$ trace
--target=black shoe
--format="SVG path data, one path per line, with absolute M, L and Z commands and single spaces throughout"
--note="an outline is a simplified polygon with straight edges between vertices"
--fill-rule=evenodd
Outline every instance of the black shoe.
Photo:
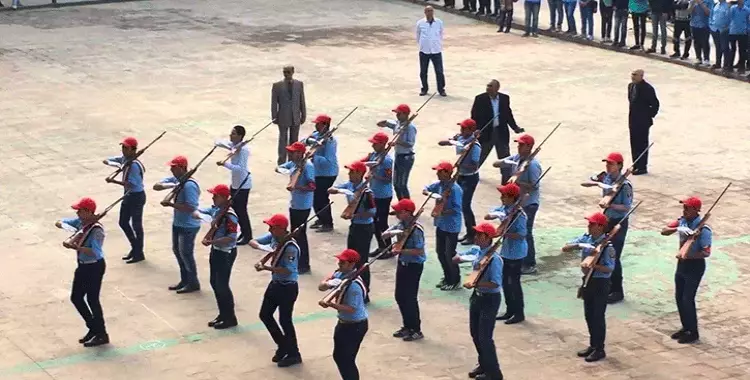
M 503 380 L 503 377 L 502 372 L 500 372 L 498 377 L 490 377 L 490 375 L 484 374 L 485 373 L 476 376 L 475 380 Z
M 640 50 L 641 48 L 641 46 L 639 45 L 634 45 L 630 47 L 629 50 Z
M 273 357 L 272 356 L 272 361 L 273 363 L 277 363 L 279 362 L 286 357 L 287 354 L 283 351 L 281 349 L 277 349 Z
M 213 320 L 208 322 L 208 327 L 213 327 L 218 323 L 221 321 L 221 320 L 220 316 L 218 316 Z
M 391 335 L 394 337 L 397 338 L 403 338 L 408 335 L 410 331 L 406 327 L 402 327 Z
M 521 270 L 521 274 L 526 275 L 536 274 L 538 271 L 536 266 L 535 265 L 533 266 L 523 266 Z
M 646 49 L 646 53 L 655 53 L 656 51 L 655 47 L 652 47 L 647 50 Z
M 502 321 L 511 319 L 513 316 L 513 314 L 507 312 L 504 314 L 496 317 L 496 320 L 500 320 Z
M 586 363 L 587 362 L 595 362 L 600 360 L 606 358 L 606 354 L 604 350 L 600 349 L 595 349 L 592 353 L 585 358 Z
M 586 349 L 579 351 L 576 354 L 578 357 L 585 358 L 592 354 L 595 350 L 593 347 L 587 347 Z
M 318 229 L 314 232 L 321 233 L 330 232 L 334 230 L 334 229 L 333 225 L 323 225 Z
M 464 240 L 464 241 L 460 243 L 461 245 L 466 246 L 474 245 L 474 241 L 473 237 L 469 237 Z
M 449 291 L 456 290 L 460 288 L 460 284 L 444 284 L 440 289 L 440 290 L 445 291 Z
M 699 340 L 699 335 L 700 334 L 689 331 L 685 331 L 678 340 L 678 343 L 683 344 L 687 344 L 695 342 Z
M 424 336 L 422 332 L 414 331 L 410 331 L 407 335 L 403 337 L 403 341 L 410 342 L 420 340 L 424 338 Z
M 721 65 L 717 64 L 713 64 L 711 67 L 711 69 L 717 69 L 721 68 Z
M 675 52 L 674 54 L 670 55 L 670 58 L 679 58 L 681 56 L 680 53 L 681 52 Z
M 485 374 L 484 373 L 484 372 L 480 366 L 478 364 L 473 370 L 468 373 L 468 377 L 471 378 L 475 378 L 479 375 Z
M 421 90 L 419 94 L 419 96 L 425 96 L 427 95 L 427 91 L 425 90 Z
M 93 331 L 89 330 L 85 336 L 78 340 L 78 342 L 82 344 L 90 340 L 96 336 L 96 335 Z
M 687 54 L 682 56 L 679 58 L 682 60 L 687 60 L 689 57 L 689 55 Z
M 667 54 L 666 49 L 667 48 L 662 47 L 660 50 L 660 54 L 662 55 L 666 55 Z
M 442 97 L 447 97 L 447 93 L 444 91 L 440 91 L 439 94 Z
M 108 334 L 104 333 L 102 334 L 98 334 L 90 340 L 84 343 L 83 342 L 84 347 L 94 347 L 102 345 L 109 344 L 109 338 Z
M 252 239 L 242 239 L 235 243 L 239 246 L 241 246 L 248 245 L 251 240 Z
M 444 278 L 440 280 L 435 286 L 437 288 L 442 288 L 445 284 L 445 280 Z
M 183 294 L 190 293 L 198 291 L 200 291 L 200 287 L 198 286 L 190 285 L 186 285 L 176 290 L 177 295 L 178 294 Z
M 311 273 L 311 268 L 309 267 L 305 268 L 298 269 L 298 273 L 301 274 L 307 274 Z
M 133 256 L 132 252 L 131 251 L 128 255 L 121 257 L 121 259 L 126 261 L 131 259 Z
M 126 264 L 132 264 L 140 262 L 145 260 L 145 257 L 143 256 L 135 256 L 131 258 L 132 259 L 126 261 Z
M 184 287 L 185 285 L 181 282 L 175 285 L 169 286 L 168 289 L 172 291 L 178 290 Z
M 617 303 L 623 301 L 624 297 L 623 293 L 617 292 L 613 292 L 608 295 L 607 304 L 612 304 Z
M 226 329 L 234 327 L 238 325 L 238 322 L 236 318 L 231 319 L 218 321 L 218 322 L 214 324 L 213 328 L 214 328 L 218 330 Z
M 311 229 L 317 229 L 323 226 L 322 225 L 319 221 L 317 221 L 308 227 Z
M 469 238 L 469 235 L 467 234 L 463 236 L 458 239 L 457 242 L 461 243 L 462 242 Z
M 529 37 L 530 35 L 530 33 L 525 33 L 521 36 L 524 37 Z
M 506 325 L 510 325 L 519 323 L 524 321 L 525 320 L 525 316 L 522 314 L 515 314 L 509 319 L 504 322 Z
M 633 175 L 644 175 L 648 173 L 649 172 L 645 169 L 636 169 L 634 170 L 633 171 Z
M 300 354 L 296 354 L 292 355 L 288 355 L 282 359 L 277 363 L 277 366 L 283 368 L 288 367 L 302 363 L 302 359 Z
M 686 332 L 687 331 L 683 328 L 674 333 L 670 336 L 671 339 L 676 340 L 680 339 Z
M 467 7 L 463 7 L 458 10 L 460 11 L 467 11 L 470 9 Z

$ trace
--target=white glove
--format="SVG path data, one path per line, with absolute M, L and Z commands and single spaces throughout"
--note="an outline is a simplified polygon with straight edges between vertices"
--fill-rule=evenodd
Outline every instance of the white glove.
M 331 287 L 335 287 L 339 286 L 342 282 L 342 280 L 337 278 L 326 281 L 326 284 Z
M 502 211 L 493 211 L 488 214 L 497 218 L 497 220 L 501 221 L 501 222 L 505 220 L 507 217 L 506 213 Z
M 613 189 L 613 187 L 612 185 L 608 185 L 600 182 L 597 182 L 597 186 L 602 189 L 605 190 L 609 190 Z
M 677 228 L 677 231 L 680 233 L 690 236 L 696 233 L 695 232 L 695 231 L 685 226 L 681 226 Z
M 212 223 L 213 219 L 211 216 L 206 214 L 195 211 L 193 215 L 197 216 L 197 220 L 198 218 L 201 222 L 209 224 Z
M 377 165 L 379 163 L 376 161 L 369 161 L 365 162 L 365 165 L 370 168 L 371 168 Z
M 462 143 L 455 140 L 448 140 L 449 143 L 454 146 L 461 148 L 462 148 L 466 146 Z
M 403 230 L 395 229 L 389 229 L 384 232 L 383 235 L 388 234 L 388 237 L 394 236 L 398 236 L 404 233 L 404 231 Z
M 440 194 L 434 193 L 432 193 L 428 196 L 433 199 L 438 200 L 442 199 L 442 196 Z
M 216 147 L 220 147 L 225 149 L 232 150 L 232 147 L 229 142 L 225 141 L 218 140 L 214 142 Z
M 106 165 L 117 168 L 121 168 L 122 165 L 120 163 L 108 160 L 106 160 Z
M 593 245 L 586 243 L 579 243 L 577 244 L 578 248 L 585 249 L 593 249 L 597 248 Z
M 345 189 L 338 189 L 338 192 L 345 195 L 349 196 L 353 196 L 354 194 L 353 192 Z
M 503 163 L 507 165 L 516 166 L 520 163 L 515 161 L 514 161 L 509 158 L 506 158 L 502 160 Z
M 291 170 L 285 168 L 279 167 L 277 167 L 276 170 L 277 173 L 288 175 L 291 173 Z
M 79 230 L 69 224 L 65 223 L 61 223 L 61 228 L 66 231 L 74 233 L 78 231 Z
M 265 252 L 269 252 L 269 253 L 274 251 L 274 248 L 268 245 L 260 245 L 259 244 L 258 249 Z

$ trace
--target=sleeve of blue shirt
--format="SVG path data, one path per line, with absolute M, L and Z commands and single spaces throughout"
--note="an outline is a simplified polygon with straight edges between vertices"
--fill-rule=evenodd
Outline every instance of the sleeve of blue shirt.
M 386 120 L 385 127 L 389 128 L 390 129 L 395 130 L 395 128 L 398 124 L 398 121 L 396 120 Z
M 92 250 L 98 258 L 103 257 L 103 244 L 105 235 L 101 228 L 95 228 L 91 233 L 88 238 L 89 245 Z
M 462 212 L 462 204 L 461 200 L 462 196 L 462 190 L 458 184 L 454 184 L 451 192 L 450 199 L 450 205 L 449 209 L 454 210 L 457 212 Z
M 321 149 L 323 154 L 313 156 L 314 165 L 315 164 L 319 165 L 323 163 L 330 165 L 334 164 L 332 159 L 335 155 L 337 144 L 337 142 L 334 138 L 330 138 Z
M 494 255 L 488 269 L 488 274 L 487 272 L 486 280 L 495 284 L 499 286 L 502 284 L 502 259 L 496 255 Z
M 409 146 L 409 147 L 413 147 L 415 143 L 416 137 L 416 128 L 411 124 L 409 124 L 406 128 L 400 139 L 400 143 L 401 142 Z
M 339 189 L 345 190 L 349 190 L 349 182 L 342 182 L 344 183 L 340 183 L 333 186 L 334 188 Z
M 125 160 L 124 156 L 114 156 L 116 157 L 111 157 L 107 158 L 108 161 L 115 162 L 121 164 L 122 164 L 126 161 Z
M 179 179 L 173 176 L 171 176 L 169 177 L 163 178 L 160 182 L 160 183 L 165 184 L 175 184 L 179 183 Z
M 480 160 L 481 153 L 481 149 L 479 145 L 478 144 L 474 144 L 472 148 L 472 150 L 468 156 L 468 162 L 472 165 L 478 165 L 478 164 Z
M 380 166 L 380 175 L 384 177 L 384 181 L 389 183 L 392 182 L 392 173 L 394 165 L 393 159 L 390 155 L 386 155 L 386 156 L 383 162 Z M 391 175 L 387 175 L 387 170 L 391 170 Z
M 436 182 L 425 186 L 425 190 L 428 192 L 439 194 L 440 194 L 440 191 L 439 182 Z
M 582 235 L 582 236 L 577 237 L 569 241 L 568 244 L 578 244 L 583 242 L 584 240 L 584 236 L 586 235 Z
M 605 256 L 600 261 L 601 265 L 603 265 L 610 269 L 610 271 L 613 271 L 615 267 L 615 252 L 614 247 L 610 246 L 605 249 L 603 253 L 601 253 Z
M 305 181 L 303 184 L 299 184 L 305 186 L 306 186 L 311 183 L 315 183 L 315 168 L 313 163 L 308 161 L 305 165 L 304 174 Z
M 519 235 L 524 239 L 527 235 L 528 231 L 527 230 L 527 217 L 524 215 L 519 215 L 518 217 L 511 227 L 509 232 L 518 234 Z
M 192 181 L 187 181 L 182 191 L 185 193 L 185 204 L 189 205 L 193 207 L 193 210 L 199 206 L 200 190 L 197 184 Z
M 344 299 L 344 303 L 350 306 L 355 309 L 355 312 L 357 312 L 365 307 L 364 302 L 364 296 L 362 288 L 359 284 L 352 282 L 347 291 Z
M 632 206 L 633 196 L 633 192 L 632 185 L 628 183 L 629 184 L 624 184 L 622 189 L 619 193 L 616 198 L 616 202 L 615 203 L 623 205 L 629 208 Z
M 262 245 L 270 245 L 272 242 L 273 241 L 271 233 L 266 233 L 261 236 L 257 238 L 256 239 L 257 242 Z
M 228 217 L 231 222 L 236 225 L 238 225 L 238 219 L 236 215 L 229 214 Z M 235 232 L 229 233 L 228 232 L 226 236 L 232 238 L 233 240 L 237 240 L 238 238 L 238 234 L 236 229 Z
M 528 183 L 532 184 L 535 189 L 540 186 L 539 181 L 540 176 L 541 177 L 542 173 L 542 169 L 541 165 L 537 160 L 533 160 L 530 164 L 527 170 L 527 174 L 526 178 Z
M 298 262 L 299 256 L 299 250 L 293 244 L 289 244 L 285 249 L 282 256 L 279 261 L 278 266 L 286 269 L 292 272 L 297 271 Z
M 289 170 L 294 170 L 296 167 L 293 161 L 288 161 L 278 166 L 281 168 L 283 168 Z
M 703 228 L 700 233 L 699 240 L 699 245 L 701 249 L 701 250 L 705 250 L 706 248 L 710 248 L 712 244 L 712 233 L 710 229 L 708 228 Z
M 200 207 L 196 209 L 198 212 L 204 214 L 213 216 L 214 214 L 214 206 L 209 206 L 205 207 Z
M 418 228 L 414 228 L 411 237 L 410 236 L 411 241 L 416 249 L 424 249 L 425 247 L 425 239 L 424 234 L 422 230 Z
M 72 226 L 73 228 L 80 229 L 82 224 L 79 218 L 75 217 L 70 217 L 72 218 L 65 218 L 61 219 L 61 223 L 63 223 Z

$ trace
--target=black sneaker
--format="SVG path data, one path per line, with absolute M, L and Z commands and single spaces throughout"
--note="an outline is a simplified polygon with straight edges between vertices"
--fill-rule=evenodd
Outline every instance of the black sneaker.
M 127 263 L 125 264 L 132 264 L 140 262 L 145 260 L 145 257 L 143 256 L 134 256 L 125 262 Z
M 596 349 L 588 356 L 585 359 L 586 362 L 595 362 L 600 360 L 606 358 L 606 354 L 604 350 L 598 349 Z
M 291 355 L 291 354 L 285 357 L 278 362 L 276 366 L 283 368 L 288 367 L 302 363 L 302 359 L 300 354 L 295 354 Z
M 318 229 L 322 227 L 322 224 L 318 221 L 317 221 L 308 227 L 311 229 Z
M 403 327 L 402 327 L 391 335 L 396 338 L 403 338 L 409 334 L 409 330 L 407 328 Z
M 200 291 L 200 287 L 199 286 L 191 285 L 186 285 L 176 290 L 177 295 L 178 294 L 183 294 L 190 293 L 198 291 Z
M 506 325 L 510 325 L 519 323 L 524 321 L 525 320 L 525 316 L 522 314 L 515 314 L 509 319 L 504 322 Z
M 468 373 L 468 377 L 471 378 L 475 378 L 479 375 L 485 374 L 484 373 L 484 372 L 480 366 L 478 364 L 473 370 Z
M 646 49 L 646 53 L 650 54 L 651 53 L 655 53 L 656 51 L 655 47 L 653 47 L 649 48 L 647 51 Z
M 277 349 L 273 357 L 272 356 L 272 361 L 273 363 L 277 363 L 281 361 L 287 354 L 280 349 Z
M 83 342 L 84 347 L 94 347 L 102 345 L 109 344 L 109 339 L 108 334 L 104 333 L 105 334 L 98 334 L 90 340 L 84 343 Z
M 404 341 L 409 342 L 420 340 L 424 338 L 424 336 L 422 332 L 414 331 L 410 331 L 403 339 Z
M 440 290 L 445 291 L 451 291 L 456 290 L 460 288 L 460 284 L 444 284 L 440 289 Z
M 666 55 L 667 53 L 665 46 L 664 48 L 663 46 L 660 50 L 660 54 L 662 55 Z
M 447 97 L 447 93 L 444 91 L 440 91 L 439 94 L 442 97 Z
M 78 340 L 79 343 L 83 344 L 88 341 L 95 337 L 96 335 L 93 331 L 89 330 L 86 335 Z
M 612 304 L 617 303 L 623 301 L 624 297 L 623 293 L 617 292 L 613 292 L 608 295 L 607 304 Z
M 699 335 L 700 334 L 689 331 L 685 331 L 680 337 L 678 340 L 678 343 L 683 344 L 687 344 L 695 342 L 699 340 Z
M 443 278 L 434 286 L 437 288 L 443 288 L 441 287 L 445 286 L 445 279 Z
M 217 329 L 218 330 L 226 329 L 234 327 L 238 325 L 238 322 L 236 318 L 234 318 L 230 320 L 221 320 L 214 324 L 213 328 Z
M 334 230 L 334 229 L 333 225 L 323 225 L 318 229 L 314 232 L 321 233 L 330 232 Z
M 674 54 L 670 55 L 670 58 L 679 58 L 681 56 L 679 52 L 675 52 Z
M 521 272 L 523 275 L 527 275 L 536 274 L 538 271 L 536 266 L 523 266 L 521 270 Z
M 578 357 L 585 358 L 592 354 L 595 350 L 593 347 L 587 347 L 586 349 L 579 351 L 576 354 Z
M 686 332 L 686 330 L 685 329 L 681 329 L 671 335 L 670 338 L 674 340 L 677 340 L 681 338 Z
M 175 291 L 184 287 L 185 285 L 181 282 L 175 285 L 169 286 L 168 289 L 172 291 Z
M 496 320 L 500 320 L 502 321 L 507 320 L 513 317 L 514 316 L 510 313 L 507 312 L 504 314 L 496 317 Z
M 427 95 L 427 91 L 425 90 L 421 90 L 419 94 L 419 96 L 425 96 Z
M 213 327 L 218 323 L 221 321 L 220 316 L 218 316 L 213 320 L 208 322 L 208 327 Z
M 465 240 L 460 243 L 463 246 L 467 246 L 474 245 L 474 241 L 473 237 L 467 237 Z

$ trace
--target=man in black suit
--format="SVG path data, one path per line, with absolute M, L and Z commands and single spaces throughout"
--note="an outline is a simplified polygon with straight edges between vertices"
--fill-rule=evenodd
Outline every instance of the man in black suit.
M 509 126 L 515 133 L 523 133 L 525 130 L 517 125 L 510 107 L 510 100 L 508 95 L 499 92 L 500 86 L 500 82 L 494 79 L 487 84 L 486 92 L 476 96 L 471 111 L 471 119 L 475 120 L 477 124 L 480 128 L 490 123 L 482 132 L 479 138 L 481 148 L 480 167 L 485 161 L 494 146 L 498 160 L 510 156 L 509 142 L 511 138 L 508 129 Z M 504 185 L 511 176 L 511 168 L 501 168 L 502 182 Z
M 629 123 L 630 139 L 632 159 L 634 160 L 644 152 L 643 156 L 636 164 L 633 173 L 635 175 L 647 174 L 648 152 L 644 153 L 649 144 L 649 132 L 650 128 L 653 124 L 653 119 L 658 113 L 660 104 L 653 87 L 644 80 L 644 71 L 640 69 L 631 72 L 631 82 L 628 87 L 629 111 Z

